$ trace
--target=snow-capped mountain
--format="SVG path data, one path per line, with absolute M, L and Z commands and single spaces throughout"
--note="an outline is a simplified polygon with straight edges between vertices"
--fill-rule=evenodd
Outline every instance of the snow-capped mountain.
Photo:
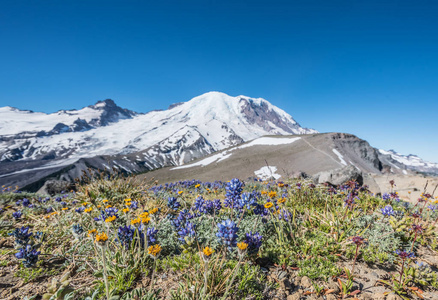
M 412 154 L 407 155 L 403 155 L 393 150 L 385 150 L 379 149 L 379 158 L 386 164 L 392 167 L 392 172 L 401 172 L 405 174 L 409 171 L 417 172 L 434 175 L 438 175 L 438 163 L 434 163 L 425 161 L 417 156 Z
M 173 105 L 167 110 L 138 114 L 119 107 L 111 100 L 106 100 L 80 110 L 61 111 L 51 114 L 23 111 L 9 107 L 0 108 L 0 163 L 3 167 L 0 171 L 0 182 L 8 184 L 13 183 L 30 184 L 29 180 L 22 181 L 23 176 L 14 176 L 30 172 L 50 175 L 51 170 L 57 172 L 61 168 L 74 164 L 81 159 L 88 159 L 88 165 L 98 157 L 104 160 L 129 160 L 132 167 L 124 166 L 125 171 L 131 172 L 148 170 L 168 165 L 181 165 L 192 160 L 264 135 L 316 134 L 315 130 L 301 127 L 290 115 L 261 98 L 256 99 L 243 96 L 232 97 L 218 92 L 209 92 L 185 102 Z M 14 177 L 18 177 L 12 182 L 7 182 Z M 115 164 L 106 166 L 111 169 Z

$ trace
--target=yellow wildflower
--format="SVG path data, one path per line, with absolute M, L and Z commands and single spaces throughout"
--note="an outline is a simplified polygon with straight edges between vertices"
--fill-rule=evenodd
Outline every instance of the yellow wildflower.
M 111 216 L 105 219 L 105 222 L 111 222 L 115 220 L 116 218 L 116 216 L 112 215 L 114 216 Z
M 69 208 L 66 207 L 62 208 L 63 211 L 68 210 L 68 209 Z
M 201 185 L 200 184 L 196 184 L 195 187 L 195 188 L 199 188 Z
M 129 212 L 129 208 L 124 208 L 122 211 L 125 213 Z
M 131 219 L 131 225 L 135 225 L 139 223 L 140 223 L 140 218 L 136 218 L 138 219 Z
M 91 229 L 93 230 L 88 230 L 88 235 L 89 237 L 97 233 L 97 230 L 95 229 Z
M 155 258 L 161 250 L 161 246 L 157 244 L 157 245 L 150 246 L 148 249 L 148 254 L 153 255 Z
M 273 205 L 273 203 L 272 202 L 268 202 L 263 206 L 268 209 L 272 207 Z
M 147 224 L 148 224 L 151 219 L 149 218 L 151 217 L 146 216 L 148 217 L 141 218 L 141 222 Z
M 261 195 L 266 195 L 267 193 L 267 191 L 263 190 L 262 192 L 261 190 Z
M 107 203 L 108 201 L 109 200 L 105 199 L 101 201 L 104 203 Z
M 155 208 L 151 210 L 150 213 L 151 214 L 156 214 L 154 213 L 158 212 L 158 208 Z
M 113 205 L 108 205 L 104 208 L 108 209 L 106 208 L 111 208 L 112 206 Z
M 87 208 L 83 211 L 85 212 L 88 213 L 86 212 L 91 212 L 92 211 L 92 207 L 88 207 L 90 208 Z
M 102 234 L 97 234 L 96 237 L 96 242 L 104 242 L 108 240 L 108 237 L 105 232 L 100 233 Z
M 283 197 L 279 199 L 278 202 L 279 203 L 284 203 L 286 200 L 287 199 Z
M 129 202 L 125 202 L 126 207 L 127 206 L 129 206 L 133 203 Z
M 284 183 L 280 182 L 279 184 L 278 182 L 278 187 L 281 187 L 279 188 L 284 187 Z
M 139 217 L 141 218 L 145 218 L 150 214 L 148 212 L 144 212 L 140 214 Z
M 132 201 L 131 198 L 128 198 L 123 200 L 126 202 L 131 202 Z
M 87 206 L 89 204 L 87 202 L 83 202 L 82 205 L 83 206 Z
M 101 208 L 102 206 L 101 205 L 97 205 L 97 208 Z
M 244 242 L 240 242 L 242 243 L 237 243 L 237 247 L 242 250 L 245 250 L 248 246 L 248 244 Z
M 272 192 L 269 192 L 269 197 L 271 198 L 275 198 L 277 196 L 277 192 L 274 191 L 270 191 Z
M 207 246 L 207 248 L 206 246 L 203 250 L 203 252 L 206 256 L 210 256 L 214 251 L 213 249 Z
M 183 192 L 184 191 L 178 191 L 178 193 L 180 196 Z

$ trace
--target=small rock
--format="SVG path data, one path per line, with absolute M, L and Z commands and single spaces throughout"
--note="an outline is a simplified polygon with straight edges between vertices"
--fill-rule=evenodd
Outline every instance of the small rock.
M 309 277 L 305 276 L 303 278 L 302 276 L 301 283 L 300 281 L 301 286 L 305 288 L 309 288 L 312 287 L 312 283 Z
M 292 289 L 292 285 L 289 281 L 288 279 L 284 279 L 279 282 L 279 284 L 281 289 L 286 290 L 290 290 Z
M 385 300 L 385 295 L 380 293 L 375 293 L 377 294 L 373 294 L 372 297 L 373 300 Z
M 326 300 L 337 300 L 336 296 L 332 295 L 334 294 L 329 294 L 327 295 L 326 296 Z
M 403 299 L 399 296 L 395 294 L 389 294 L 388 296 L 387 294 L 386 300 L 400 300 Z
M 328 282 L 328 288 L 333 290 L 333 293 L 336 294 L 340 292 L 340 290 L 339 286 L 334 280 L 330 278 Z
M 301 293 L 297 292 L 298 293 L 295 293 L 291 295 L 287 296 L 287 300 L 299 300 L 301 297 Z

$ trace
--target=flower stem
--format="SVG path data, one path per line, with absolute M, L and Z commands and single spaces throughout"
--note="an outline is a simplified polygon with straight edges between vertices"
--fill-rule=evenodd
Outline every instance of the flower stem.
M 237 267 L 236 267 L 230 282 L 229 283 L 226 290 L 224 296 L 220 299 L 225 300 L 228 295 L 230 289 L 232 285 L 240 267 L 241 262 L 243 258 L 243 255 L 241 255 L 238 262 Z
M 105 246 L 102 246 L 101 248 L 102 252 L 103 270 L 103 275 L 105 284 L 106 296 L 108 300 L 109 300 L 109 287 L 108 280 L 106 263 L 105 252 Z

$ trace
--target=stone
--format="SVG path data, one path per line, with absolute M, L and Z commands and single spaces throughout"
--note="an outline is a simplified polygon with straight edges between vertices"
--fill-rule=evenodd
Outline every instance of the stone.
M 305 288 L 309 288 L 312 287 L 312 283 L 309 277 L 305 276 L 303 278 L 302 276 L 301 283 L 300 281 L 301 286 Z
M 336 294 L 340 292 L 340 290 L 339 286 L 334 280 L 330 278 L 328 282 L 328 288 L 334 291 L 332 292 L 335 294 Z
M 279 281 L 280 288 L 284 290 L 292 290 L 293 288 L 293 287 L 289 280 L 285 278 L 284 279 Z
M 400 300 L 403 299 L 399 296 L 395 294 L 389 294 L 388 296 L 387 294 L 386 300 Z
M 327 295 L 326 296 L 326 300 L 337 300 L 336 296 L 332 295 L 334 294 L 329 294 Z
M 47 180 L 37 193 L 42 194 L 47 194 L 51 196 L 53 196 L 62 192 L 68 193 L 72 190 L 75 190 L 75 186 L 74 183 L 68 181 L 62 180 Z
M 377 294 L 373 294 L 372 297 L 373 300 L 385 300 L 386 296 L 385 295 L 380 293 L 375 293 Z
M 337 186 L 341 185 L 349 181 L 354 180 L 358 182 L 361 186 L 363 183 L 363 179 L 362 172 L 354 167 L 349 165 L 345 167 L 327 171 L 319 172 L 313 176 L 313 180 L 316 184 L 320 184 L 329 183 L 330 185 Z
M 301 297 L 301 293 L 298 292 L 291 295 L 288 295 L 287 298 L 287 300 L 299 300 Z

